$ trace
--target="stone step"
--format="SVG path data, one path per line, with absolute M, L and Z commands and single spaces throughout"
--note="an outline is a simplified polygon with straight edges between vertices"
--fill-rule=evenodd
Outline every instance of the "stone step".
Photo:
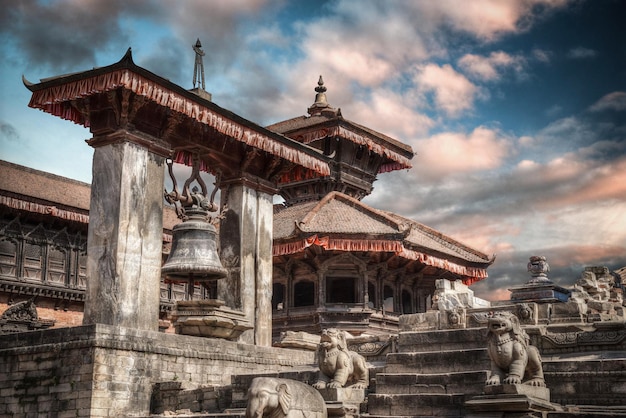
M 487 379 L 489 374 L 487 370 L 476 371 L 452 373 L 432 374 L 378 373 L 376 380 L 376 392 L 379 394 L 420 394 L 431 393 L 438 394 L 461 393 L 476 395 L 481 394 L 483 389 L 484 384 Z
M 190 412 L 185 410 L 169 411 L 163 414 L 154 414 L 143 416 L 132 415 L 132 418 L 163 418 L 167 417 L 169 418 L 173 417 L 178 418 L 245 418 L 245 409 L 237 409 L 229 412 L 217 413 Z
M 426 374 L 464 372 L 484 370 L 490 369 L 490 359 L 486 349 L 468 349 L 463 350 L 436 352 L 406 353 L 395 353 L 387 355 L 387 364 L 385 369 L 385 373 L 405 373 L 409 374 L 414 373 Z
M 370 394 L 368 398 L 368 412 L 369 416 L 386 417 L 397 417 L 401 416 L 420 417 L 462 417 L 465 413 L 464 405 L 466 397 L 462 394 Z
M 398 352 L 415 352 L 444 351 L 487 348 L 486 334 L 486 330 L 482 328 L 473 328 L 469 329 L 421 331 L 411 331 L 398 333 Z

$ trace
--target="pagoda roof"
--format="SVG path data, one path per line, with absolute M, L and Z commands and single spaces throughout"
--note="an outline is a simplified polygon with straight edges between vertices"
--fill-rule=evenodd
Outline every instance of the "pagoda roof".
M 294 139 L 299 142 L 306 144 L 331 136 L 339 137 L 363 146 L 385 158 L 385 162 L 380 166 L 379 173 L 389 172 L 394 170 L 411 168 L 410 160 L 414 154 L 410 146 L 386 135 L 344 118 L 340 110 L 333 112 L 325 112 L 308 116 L 304 115 L 269 125 L 268 129 L 277 132 Z
M 375 209 L 353 198 L 338 192 L 331 192 L 318 202 L 309 202 L 276 209 L 274 219 L 274 256 L 281 256 L 303 252 L 308 246 L 316 245 L 326 250 L 349 251 L 384 252 L 392 253 L 408 260 L 413 260 L 460 275 L 468 285 L 487 277 L 487 267 L 493 263 L 494 259 L 448 236 L 420 223 L 393 213 Z
M 329 175 L 328 159 L 317 150 L 254 123 L 218 105 L 196 93 L 185 89 L 135 64 L 130 47 L 123 58 L 118 62 L 111 65 L 80 72 L 42 79 L 40 83 L 33 84 L 23 78 L 24 85 L 33 93 L 30 101 L 29 106 L 84 126 L 89 128 L 91 123 L 89 114 L 84 111 L 90 105 L 80 106 L 76 104 L 94 95 L 110 92 L 123 88 L 157 105 L 178 113 L 194 122 L 211 128 L 230 139 L 279 157 L 319 175 Z
M 272 124 L 266 128 L 285 135 L 301 143 L 308 144 L 328 137 L 341 138 L 367 148 L 370 151 L 383 157 L 383 161 L 378 170 L 379 174 L 395 170 L 411 168 L 410 160 L 414 154 L 410 146 L 379 132 L 343 118 L 341 109 L 335 109 L 328 103 L 323 79 L 320 75 L 318 85 L 314 90 L 316 91 L 315 101 L 307 110 L 309 116 L 301 116 Z

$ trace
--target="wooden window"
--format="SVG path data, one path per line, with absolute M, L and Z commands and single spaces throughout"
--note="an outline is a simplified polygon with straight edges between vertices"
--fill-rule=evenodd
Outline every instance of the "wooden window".
M 356 282 L 355 278 L 349 277 L 327 277 L 326 281 L 327 287 L 326 295 L 327 303 L 356 303 Z
M 17 265 L 17 246 L 13 242 L 5 240 L 0 240 L 0 275 L 5 276 L 16 277 Z
M 311 306 L 315 305 L 315 286 L 314 282 L 305 280 L 295 283 L 294 288 L 294 307 Z
M 369 307 L 375 309 L 379 307 L 377 299 L 376 287 L 375 283 L 371 282 L 368 282 L 368 289 Z
M 48 262 L 47 279 L 50 283 L 54 284 L 58 284 L 65 285 L 67 276 L 66 267 L 66 262 L 67 258 L 65 253 L 56 248 L 49 249 Z
M 405 290 L 402 290 L 402 313 L 406 314 L 413 313 L 412 300 L 412 295 L 409 291 Z
M 394 292 L 392 287 L 385 285 L 383 291 L 383 307 L 384 311 L 389 312 L 393 312 L 394 310 Z
M 272 302 L 272 308 L 275 310 L 280 310 L 284 309 L 284 305 L 285 301 L 284 299 L 285 293 L 285 285 L 281 283 L 273 283 Z
M 42 262 L 42 246 L 28 243 L 25 243 L 24 248 L 24 278 L 32 280 L 41 280 Z

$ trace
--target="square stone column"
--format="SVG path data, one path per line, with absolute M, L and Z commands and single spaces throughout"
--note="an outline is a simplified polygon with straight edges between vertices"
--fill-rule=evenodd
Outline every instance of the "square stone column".
M 93 161 L 93 177 L 91 191 L 87 270 L 88 279 L 83 324 L 99 323 L 148 330 L 158 331 L 162 250 L 164 158 L 135 143 L 132 133 L 118 131 L 105 139 L 95 138 L 89 142 L 95 147 Z
M 248 179 L 243 178 L 224 182 L 220 185 L 222 206 L 226 204 L 228 209 L 220 223 L 220 241 L 222 262 L 229 271 L 229 277 L 218 281 L 218 298 L 225 301 L 228 307 L 243 311 L 249 324 L 254 324 L 254 329 L 243 333 L 239 341 L 260 346 L 271 346 L 272 338 L 272 250 L 273 228 L 273 205 L 272 198 L 274 191 Z

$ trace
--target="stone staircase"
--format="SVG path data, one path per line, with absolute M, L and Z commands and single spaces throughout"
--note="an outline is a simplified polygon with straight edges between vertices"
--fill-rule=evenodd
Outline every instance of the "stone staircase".
M 466 400 L 481 393 L 484 383 L 488 376 L 489 358 L 485 345 L 484 329 L 460 329 L 460 330 L 400 332 L 398 340 L 398 352 L 388 354 L 386 367 L 376 375 L 375 393 L 369 393 L 367 409 L 370 417 L 461 417 L 466 415 L 464 404 Z

